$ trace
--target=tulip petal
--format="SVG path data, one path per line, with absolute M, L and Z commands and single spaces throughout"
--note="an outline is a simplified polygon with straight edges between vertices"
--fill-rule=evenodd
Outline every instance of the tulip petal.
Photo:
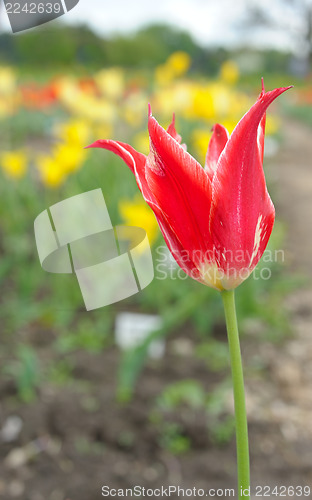
M 167 129 L 167 133 L 172 137 L 180 144 L 181 144 L 182 137 L 176 132 L 175 125 L 175 114 L 173 114 L 173 116 L 172 121 Z
M 258 134 L 257 138 L 258 144 L 259 154 L 261 163 L 263 163 L 264 151 L 264 143 L 265 131 L 266 117 L 266 113 L 264 113 L 258 127 Z M 265 94 L 265 92 L 264 81 L 262 77 L 261 81 L 262 85 L 262 90 L 257 100 L 261 100 Z
M 188 251 L 184 249 L 177 237 L 166 220 L 163 214 L 156 215 L 154 210 L 155 215 L 164 238 L 167 245 L 172 255 L 178 264 L 187 275 L 196 280 L 202 282 L 201 275 L 198 269 L 195 264 L 191 259 Z
M 147 157 L 143 154 L 138 152 L 131 146 L 125 143 L 119 141 L 107 140 L 98 140 L 86 148 L 101 148 L 109 150 L 116 154 L 121 158 L 122 158 L 127 165 L 135 176 L 138 186 L 144 197 L 146 201 L 153 203 L 152 196 L 148 187 L 146 183 L 145 176 L 145 166 Z
M 170 251 L 177 262 L 184 272 L 193 278 L 200 280 L 200 274 L 194 263 L 190 258 L 187 251 L 183 247 L 167 221 L 165 216 L 157 203 L 146 182 L 145 175 L 145 170 L 146 156 L 138 152 L 128 144 L 117 141 L 109 140 L 98 140 L 86 148 L 102 148 L 111 151 L 121 157 L 134 174 L 139 188 L 145 200 L 153 211 L 165 240 Z
M 266 118 L 266 114 L 265 112 L 262 118 L 258 127 L 257 141 L 258 145 L 259 156 L 261 164 L 263 163 L 264 151 L 264 144 L 265 130 Z
M 175 115 L 173 112 L 173 118 L 171 123 L 167 129 L 167 133 L 177 141 L 186 152 L 187 148 L 186 144 L 181 144 L 182 139 L 181 135 L 176 132 L 175 125 Z
M 135 164 L 140 170 L 144 167 L 146 160 L 146 156 L 143 154 L 138 152 L 131 146 L 125 143 L 119 141 L 109 140 L 98 140 L 85 148 L 100 148 L 105 149 L 111 151 L 121 157 L 125 162 L 134 174 Z
M 212 205 L 210 221 L 210 226 L 214 245 L 215 259 L 218 264 L 228 275 L 243 270 L 250 272 L 258 262 L 267 244 L 274 222 L 274 207 L 267 190 L 262 165 L 258 139 L 259 123 L 262 134 L 263 121 L 260 125 L 260 123 L 268 106 L 281 94 L 290 87 L 273 90 L 266 93 L 262 92 L 259 98 L 237 125 L 219 158 L 212 186 Z
M 211 184 L 207 174 L 195 159 L 190 155 L 162 128 L 150 114 L 148 125 L 150 137 L 150 153 L 147 160 L 145 172 L 147 183 L 157 203 L 161 208 L 172 230 L 184 248 L 188 250 L 190 258 L 196 265 L 209 258 L 207 252 L 212 251 L 212 245 L 209 227 L 209 216 L 211 204 Z
M 211 181 L 215 172 L 218 160 L 229 138 L 229 134 L 225 127 L 219 124 L 215 124 L 213 128 L 213 133 L 209 142 L 206 157 L 205 166 L 205 170 L 208 174 Z
M 157 205 L 151 192 L 146 182 L 145 173 L 145 168 L 147 157 L 143 154 L 138 152 L 131 146 L 122 142 L 110 140 L 99 140 L 87 147 L 88 148 L 101 148 L 109 150 L 116 154 L 121 158 L 122 158 L 135 176 L 137 184 L 145 200 L 155 212 L 155 205 Z M 160 210 L 158 206 L 158 210 Z

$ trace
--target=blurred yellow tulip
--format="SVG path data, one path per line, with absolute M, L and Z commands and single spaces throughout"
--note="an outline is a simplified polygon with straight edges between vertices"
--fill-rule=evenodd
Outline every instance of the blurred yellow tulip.
M 164 64 L 158 66 L 155 71 L 155 78 L 157 83 L 161 86 L 165 86 L 169 84 L 174 80 L 182 76 L 187 72 L 189 68 L 191 63 L 191 59 L 189 55 L 181 50 L 176 52 L 172 53 Z
M 6 96 L 12 94 L 16 89 L 16 74 L 14 69 L 10 67 L 4 66 L 0 66 L 0 95 L 2 95 Z
M 16 179 L 23 177 L 26 172 L 27 166 L 27 156 L 24 151 L 18 150 L 20 151 L 13 151 L 3 152 L 0 157 L 1 166 L 4 172 L 10 177 Z
M 159 234 L 158 224 L 154 215 L 152 211 L 146 204 L 143 199 L 140 195 L 136 195 L 133 200 L 121 200 L 119 203 L 119 211 L 125 223 L 130 226 L 135 226 L 142 227 L 147 233 L 149 241 L 151 245 L 155 242 Z
M 99 89 L 103 95 L 111 99 L 116 100 L 121 98 L 124 92 L 125 88 L 125 79 L 123 70 L 120 68 L 110 68 L 108 69 L 104 69 L 100 71 L 94 75 L 94 79 Z
M 204 165 L 208 146 L 212 133 L 209 129 L 209 128 L 205 129 L 197 129 L 193 130 L 191 137 L 191 144 L 194 149 L 195 153 L 195 155 L 200 163 L 200 164 Z
M 47 186 L 52 188 L 56 188 L 60 186 L 65 180 L 67 176 L 66 172 L 62 165 L 57 162 L 53 157 L 45 156 L 39 156 L 37 160 L 37 166 L 40 173 L 41 179 L 43 183 Z
M 236 84 L 239 78 L 240 74 L 238 66 L 234 61 L 230 60 L 228 60 L 222 64 L 220 72 L 221 80 L 225 82 L 227 84 L 232 85 Z
M 185 52 L 181 51 L 177 51 L 170 55 L 166 63 L 169 68 L 171 68 L 175 76 L 178 77 L 184 75 L 188 70 L 191 64 L 191 59 L 189 55 Z
M 59 124 L 55 127 L 55 132 L 58 137 L 65 141 L 69 143 L 78 145 L 82 147 L 88 142 L 90 134 L 90 128 L 85 120 L 79 119 L 72 119 L 67 122 Z

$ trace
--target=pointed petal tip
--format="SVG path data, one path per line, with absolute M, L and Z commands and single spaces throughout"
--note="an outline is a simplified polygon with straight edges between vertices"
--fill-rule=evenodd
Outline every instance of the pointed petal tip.
M 290 85 L 285 87 L 280 87 L 275 89 L 271 91 L 270 92 L 275 92 L 277 91 L 279 95 L 290 89 L 294 87 L 294 85 Z M 269 92 L 266 92 L 266 94 L 269 93 Z
M 98 140 L 89 145 L 84 147 L 83 149 L 96 148 L 97 148 L 101 147 L 99 143 L 100 143 L 101 140 Z
M 294 87 L 293 85 L 288 85 L 290 86 L 282 87 L 278 88 L 273 90 L 272 92 L 277 92 L 277 96 L 280 96 L 281 94 Z M 267 93 L 268 95 L 268 92 Z
M 218 123 L 215 123 L 212 128 L 211 131 L 215 133 L 218 136 L 224 133 L 225 128 L 224 127 L 224 126 Z
M 275 94 L 275 98 L 291 88 L 295 87 L 292 85 L 288 85 L 290 86 L 276 88 L 270 91 L 265 91 L 264 82 L 263 76 L 261 79 L 261 91 L 258 98 L 258 101 L 265 97 L 266 96 Z
M 100 139 L 96 141 L 89 145 L 84 147 L 84 149 L 96 148 L 107 149 L 109 150 L 111 146 L 113 146 L 117 144 L 124 146 L 124 143 L 123 143 L 109 139 Z
M 286 91 L 293 87 L 293 85 L 289 85 L 291 86 L 283 87 L 275 88 L 275 89 L 268 91 L 265 92 L 262 90 L 258 97 L 257 102 L 260 103 L 267 103 L 267 107 L 278 97 Z
M 152 112 L 151 105 L 152 104 L 148 103 L 148 117 L 150 118 L 152 116 Z
M 294 85 L 288 85 L 290 86 L 282 87 L 279 89 L 283 92 L 284 92 L 294 87 Z
M 212 135 L 208 145 L 208 148 L 205 161 L 205 171 L 207 172 L 210 179 L 212 181 L 213 176 L 216 169 L 219 158 L 229 138 L 229 134 L 223 125 L 217 123 L 212 126 Z

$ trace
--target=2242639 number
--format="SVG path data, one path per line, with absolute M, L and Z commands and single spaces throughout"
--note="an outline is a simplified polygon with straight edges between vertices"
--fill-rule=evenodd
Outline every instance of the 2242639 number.
M 255 490 L 255 496 L 262 497 L 269 497 L 273 496 L 280 497 L 302 497 L 302 496 L 306 497 L 310 496 L 311 492 L 311 488 L 308 486 L 277 486 L 273 487 L 267 486 L 256 486 Z
M 6 8 L 7 14 L 48 14 L 55 13 L 57 14 L 61 12 L 62 6 L 60 2 L 49 3 L 43 4 L 45 3 L 36 3 L 32 2 L 30 3 L 26 3 L 22 5 L 16 2 L 17 3 L 6 3 Z

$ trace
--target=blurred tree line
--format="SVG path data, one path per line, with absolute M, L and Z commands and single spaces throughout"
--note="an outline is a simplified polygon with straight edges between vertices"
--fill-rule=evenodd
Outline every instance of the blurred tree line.
M 241 31 L 249 32 L 249 34 L 258 32 L 268 36 L 272 36 L 272 34 L 284 34 L 290 42 L 297 56 L 306 61 L 307 67 L 312 67 L 312 0 L 277 0 L 270 10 L 267 6 L 257 0 L 245 0 L 244 16 L 236 23 L 236 27 Z
M 164 63 L 170 54 L 176 51 L 184 51 L 190 55 L 192 60 L 192 70 L 212 75 L 216 74 L 224 61 L 234 55 L 224 48 L 210 47 L 203 47 L 197 44 L 189 33 L 166 24 L 156 24 L 141 29 L 135 33 L 125 35 L 119 34 L 113 35 L 109 38 L 99 36 L 86 26 L 69 26 L 54 22 L 52 26 L 46 26 L 18 34 L 4 33 L 0 35 L 0 62 L 32 68 L 55 67 L 66 67 L 75 65 L 90 66 L 95 69 L 107 66 L 118 65 L 128 68 L 153 68 L 158 65 Z M 262 52 L 252 51 L 248 56 L 252 58 L 261 55 L 261 70 L 266 71 L 287 72 L 291 55 L 273 50 Z M 235 52 L 239 57 L 243 50 Z

